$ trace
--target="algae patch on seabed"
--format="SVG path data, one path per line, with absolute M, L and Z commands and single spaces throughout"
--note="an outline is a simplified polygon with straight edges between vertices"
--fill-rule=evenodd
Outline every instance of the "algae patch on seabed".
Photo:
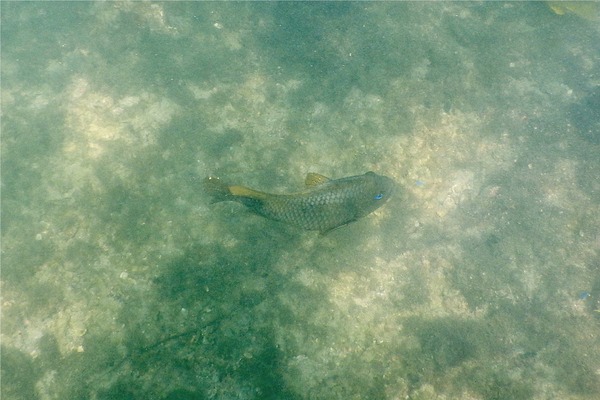
M 555 14 L 559 15 L 572 14 L 584 19 L 591 21 L 600 21 L 600 3 L 593 1 L 546 1 L 548 6 Z

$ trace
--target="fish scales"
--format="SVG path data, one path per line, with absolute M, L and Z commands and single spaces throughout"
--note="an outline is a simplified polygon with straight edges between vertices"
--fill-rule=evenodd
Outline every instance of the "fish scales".
M 205 188 L 215 202 L 224 201 L 236 201 L 242 203 L 251 211 L 264 217 L 297 226 L 304 229 L 325 232 L 354 221 L 372 212 L 384 204 L 392 194 L 394 187 L 394 182 L 389 178 L 370 172 L 360 175 L 333 180 L 312 172 L 306 176 L 306 190 L 291 194 L 273 194 L 259 191 L 242 186 L 223 184 L 219 178 L 209 177 L 205 179 Z

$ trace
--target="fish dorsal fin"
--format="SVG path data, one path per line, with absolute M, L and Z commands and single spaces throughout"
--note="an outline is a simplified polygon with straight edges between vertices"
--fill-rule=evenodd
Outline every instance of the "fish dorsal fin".
M 308 187 L 313 187 L 321 185 L 329 181 L 330 179 L 322 175 L 315 173 L 308 173 L 305 180 L 305 185 Z

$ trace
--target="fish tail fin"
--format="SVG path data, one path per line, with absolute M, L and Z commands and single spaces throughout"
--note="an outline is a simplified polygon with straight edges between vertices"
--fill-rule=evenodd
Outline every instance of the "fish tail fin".
M 229 189 L 229 186 L 224 183 L 218 177 L 210 176 L 204 179 L 203 184 L 205 190 L 209 195 L 211 199 L 211 203 L 226 201 L 230 201 L 235 200 Z

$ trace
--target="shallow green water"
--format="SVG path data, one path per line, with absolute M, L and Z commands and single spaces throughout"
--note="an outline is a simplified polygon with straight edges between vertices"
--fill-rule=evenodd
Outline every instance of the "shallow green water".
M 597 12 L 555 14 L 545 3 L 291 3 L 1 2 L 2 125 L 2 399 L 594 399 L 600 397 L 600 107 L 600 32 Z M 375 213 L 323 236 L 260 218 L 237 204 L 211 204 L 200 183 L 209 174 L 270 192 L 299 190 L 308 171 L 338 178 L 372 170 L 393 178 L 400 186 L 394 198 Z

